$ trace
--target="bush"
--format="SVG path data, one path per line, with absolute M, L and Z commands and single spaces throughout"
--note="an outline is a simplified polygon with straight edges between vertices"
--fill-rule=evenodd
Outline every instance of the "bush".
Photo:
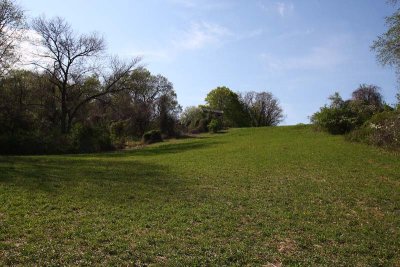
M 196 133 L 201 133 L 209 131 L 208 130 L 208 128 L 209 120 L 205 118 L 201 119 L 196 123 L 196 129 L 194 131 L 198 132 Z
M 22 154 L 26 155 L 41 154 L 46 154 L 69 153 L 78 152 L 72 147 L 72 142 L 70 136 L 63 135 L 56 131 L 51 131 L 44 133 L 30 131 L 28 132 L 20 132 L 12 134 L 0 134 L 0 154 Z
M 71 148 L 72 152 L 76 152 L 85 153 L 105 151 L 113 149 L 109 132 L 105 127 L 97 126 L 96 127 L 84 125 L 78 123 L 74 125 L 68 137 L 71 144 Z
M 212 119 L 208 125 L 209 132 L 210 131 L 214 133 L 216 133 L 222 129 L 222 124 L 220 120 L 216 119 Z
M 315 113 L 311 118 L 311 122 L 320 129 L 328 132 L 332 134 L 344 134 L 360 127 L 374 115 L 382 111 L 386 108 L 391 108 L 381 102 L 381 96 L 377 91 L 377 87 L 362 85 L 360 88 L 353 92 L 353 99 L 344 101 L 339 94 L 338 92 L 328 98 L 331 100 L 330 105 L 320 108 L 320 111 Z M 374 99 L 370 100 L 368 92 L 372 92 L 375 97 Z
M 400 111 L 384 111 L 376 114 L 369 120 L 359 129 L 352 132 L 348 135 L 348 140 L 363 142 L 369 144 L 395 149 L 400 148 Z
M 347 133 L 354 129 L 359 123 L 357 116 L 351 109 L 346 106 L 342 107 L 325 107 L 327 106 L 321 108 L 319 112 L 317 112 L 311 117 L 311 121 L 316 127 L 320 129 L 328 132 L 332 134 L 342 134 Z
M 190 106 L 185 109 L 182 113 L 180 117 L 180 120 L 182 124 L 186 127 L 188 132 L 199 130 L 197 128 L 200 120 L 204 118 L 205 115 L 200 107 Z
M 145 133 L 142 138 L 142 142 L 146 144 L 150 144 L 158 142 L 162 142 L 163 141 L 161 131 L 157 130 L 152 130 Z
M 165 116 L 160 122 L 160 129 L 162 133 L 168 137 L 176 137 L 178 134 L 177 125 L 178 123 L 173 117 L 169 116 Z
M 110 124 L 110 136 L 112 143 L 115 147 L 119 149 L 124 148 L 126 140 L 126 127 L 127 129 L 126 123 L 127 125 L 126 121 L 118 121 Z
M 42 139 L 33 132 L 18 132 L 20 133 L 15 133 L 11 135 L 5 134 L 0 135 L 0 154 L 40 154 L 45 153 L 46 146 Z

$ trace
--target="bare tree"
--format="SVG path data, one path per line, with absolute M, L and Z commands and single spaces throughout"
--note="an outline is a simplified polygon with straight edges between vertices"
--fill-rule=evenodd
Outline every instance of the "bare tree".
M 104 39 L 95 33 L 78 35 L 64 19 L 57 17 L 49 20 L 42 17 L 33 20 L 32 27 L 41 37 L 41 45 L 44 50 L 36 55 L 40 58 L 33 64 L 42 69 L 48 74 L 50 80 L 56 88 L 58 92 L 56 96 L 60 104 L 61 113 L 60 126 L 63 133 L 69 132 L 78 111 L 86 104 L 95 99 L 111 93 L 119 92 L 130 88 L 129 83 L 126 78 L 136 66 L 140 59 L 136 58 L 129 62 L 124 62 L 115 58 L 111 60 L 109 66 L 104 66 L 102 59 L 105 54 L 105 44 Z M 95 78 L 98 82 L 87 83 L 89 78 Z M 109 70 L 107 74 L 100 71 L 105 69 Z
M 17 62 L 18 58 L 16 51 L 16 45 L 18 41 L 20 41 L 23 35 L 23 30 L 25 27 L 25 18 L 23 10 L 13 1 L 9 0 L 0 0 L 0 77 L 3 77 L 6 72 Z
M 356 101 L 360 101 L 365 104 L 371 105 L 377 108 L 378 109 L 382 107 L 383 105 L 383 98 L 379 91 L 381 91 L 379 87 L 375 85 L 369 85 L 363 84 L 361 85 L 352 94 L 352 99 Z
M 279 124 L 284 118 L 282 109 L 279 104 L 278 100 L 269 92 L 248 92 L 241 96 L 241 100 L 245 106 L 250 117 L 251 121 L 251 125 L 256 127 L 267 126 L 275 126 Z

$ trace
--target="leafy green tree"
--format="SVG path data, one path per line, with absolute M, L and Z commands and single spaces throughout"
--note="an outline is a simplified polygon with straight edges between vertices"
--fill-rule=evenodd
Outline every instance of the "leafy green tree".
M 204 114 L 200 107 L 192 106 L 188 106 L 190 107 L 186 107 L 184 111 L 181 113 L 180 118 L 181 123 L 190 130 L 191 130 L 197 127 L 200 120 L 204 118 Z
M 350 101 L 344 101 L 338 92 L 336 92 L 328 98 L 331 102 L 331 103 L 320 108 L 320 110 L 311 116 L 311 122 L 320 129 L 328 132 L 332 134 L 342 134 L 347 133 L 354 129 L 357 125 L 357 115 L 350 106 Z
M 218 119 L 212 119 L 208 125 L 208 128 L 210 132 L 215 133 L 216 133 L 222 129 L 222 124 L 220 120 Z
M 172 83 L 165 77 L 161 75 L 152 75 L 150 71 L 144 68 L 138 68 L 132 72 L 126 80 L 127 86 L 126 90 L 110 96 L 110 105 L 105 107 L 104 112 L 114 124 L 118 121 L 124 121 L 124 130 L 118 130 L 125 135 L 133 137 L 141 137 L 147 131 L 154 129 L 160 129 L 164 134 L 173 135 L 181 108 L 177 100 L 177 96 Z M 118 127 L 122 127 L 120 123 Z
M 224 125 L 228 127 L 243 127 L 250 126 L 249 119 L 244 107 L 240 100 L 238 95 L 225 86 L 221 86 L 223 87 L 218 87 L 209 92 L 205 100 L 207 104 L 211 109 L 215 109 L 220 110 L 224 112 Z
M 338 92 L 336 92 L 328 98 L 331 102 L 330 107 L 333 108 L 339 108 L 343 107 L 344 103 L 345 103 L 342 98 Z

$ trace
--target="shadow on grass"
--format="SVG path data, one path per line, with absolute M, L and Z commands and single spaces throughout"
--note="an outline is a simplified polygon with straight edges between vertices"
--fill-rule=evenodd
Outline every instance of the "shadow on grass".
M 62 157 L 57 157 L 49 156 L 47 157 L 4 157 L 0 158 L 0 184 L 13 187 L 26 189 L 31 193 L 45 193 L 56 197 L 65 196 L 81 199 L 103 200 L 109 202 L 122 202 L 135 200 L 142 201 L 160 195 L 170 198 L 175 198 L 181 195 L 176 193 L 185 189 L 184 181 L 175 175 L 171 174 L 167 167 L 157 164 L 140 162 L 135 160 L 117 161 L 105 158 L 92 159 L 86 158 L 76 158 L 68 156 Z
M 182 179 L 176 174 L 171 173 L 167 166 L 155 162 L 146 162 L 140 161 L 140 157 L 144 157 L 180 153 L 202 149 L 214 146 L 222 142 L 211 139 L 199 140 L 195 138 L 184 142 L 158 144 L 135 150 L 114 152 L 110 153 L 42 156 L 0 156 L 0 184 L 6 184 L 20 188 L 24 188 L 30 192 L 40 192 L 57 195 L 68 195 L 80 198 L 91 198 L 110 201 L 126 201 L 126 199 L 148 199 L 158 195 L 174 198 L 182 197 L 187 191 L 186 180 Z
M 221 142 L 213 141 L 193 141 L 195 142 L 175 143 L 167 143 L 152 147 L 148 147 L 144 149 L 140 149 L 134 152 L 136 156 L 137 155 L 145 156 L 148 155 L 157 155 L 175 153 L 180 153 L 188 151 L 197 150 L 207 148 L 218 144 Z
M 135 149 L 95 154 L 83 154 L 69 155 L 72 157 L 92 157 L 94 156 L 102 158 L 107 157 L 124 157 L 128 155 L 135 156 L 154 156 L 167 154 L 171 154 L 182 153 L 188 151 L 193 151 L 208 148 L 222 143 L 221 141 L 211 140 L 197 140 L 197 138 L 192 138 L 187 141 L 180 143 L 171 143 L 167 142 L 163 143 L 159 143 L 144 147 Z M 207 138 L 206 136 L 201 138 Z

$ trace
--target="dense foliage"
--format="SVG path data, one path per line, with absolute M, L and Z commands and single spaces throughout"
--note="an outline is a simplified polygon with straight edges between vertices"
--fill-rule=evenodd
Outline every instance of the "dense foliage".
M 148 144 L 156 143 L 157 142 L 161 142 L 163 141 L 161 131 L 157 130 L 152 130 L 145 133 L 142 138 L 143 139 L 143 143 Z
M 400 116 L 399 109 L 393 108 L 384 103 L 378 87 L 373 85 L 362 85 L 352 93 L 352 99 L 344 101 L 337 92 L 329 98 L 331 101 L 330 105 L 323 107 L 311 117 L 311 122 L 318 128 L 333 134 L 346 134 L 349 140 L 365 142 L 365 143 L 392 148 L 400 148 Z
M 228 88 L 223 86 L 224 87 L 218 87 L 210 91 L 207 95 L 205 99 L 207 106 L 212 109 L 219 110 L 224 112 L 224 118 L 223 123 L 225 127 L 241 127 L 250 126 L 248 117 L 245 111 L 245 107 L 243 105 L 240 101 L 239 96 Z
M 221 120 L 216 119 L 212 119 L 208 125 L 209 126 L 207 126 L 210 132 L 216 133 L 222 129 L 222 124 Z
M 347 136 L 349 140 L 363 142 L 374 145 L 385 147 L 389 149 L 400 149 L 400 110 L 394 110 L 390 111 L 389 110 L 376 114 L 361 127 L 352 132 Z
M 51 153 L 74 152 L 91 152 L 123 147 L 126 141 L 132 139 L 140 139 L 145 132 L 152 129 L 160 129 L 165 135 L 174 135 L 176 127 L 178 114 L 180 109 L 171 83 L 163 76 L 153 76 L 148 70 L 139 68 L 133 71 L 124 78 L 127 85 L 124 90 L 92 99 L 79 109 L 71 122 L 67 133 L 63 133 L 61 125 L 62 109 L 57 88 L 48 78 L 47 74 L 43 73 L 27 71 L 14 71 L 1 81 L 0 86 L 0 149 L 2 153 Z M 100 79 L 90 76 L 83 81 L 82 87 L 91 87 L 93 91 L 102 89 Z
M 26 25 L 25 16 L 22 8 L 15 3 L 14 1 L 10 0 L 0 0 L 0 78 L 7 74 L 8 72 L 14 65 L 18 60 L 19 56 L 18 49 L 18 42 L 22 40 L 24 31 L 26 29 Z
M 94 152 L 124 147 L 128 140 L 139 140 L 146 131 L 158 128 L 164 136 L 173 136 L 177 133 L 178 123 L 178 115 L 181 110 L 172 83 L 166 78 L 160 75 L 153 75 L 146 69 L 139 66 L 140 58 L 135 58 L 128 62 L 107 55 L 104 39 L 95 33 L 79 34 L 62 18 L 58 17 L 48 19 L 41 17 L 34 19 L 30 25 L 39 38 L 35 42 L 36 48 L 41 52 L 32 55 L 33 67 L 29 70 L 17 70 L 13 65 L 18 60 L 17 45 L 24 33 L 25 19 L 22 9 L 11 0 L 0 0 L 0 153 L 23 154 L 41 153 Z

